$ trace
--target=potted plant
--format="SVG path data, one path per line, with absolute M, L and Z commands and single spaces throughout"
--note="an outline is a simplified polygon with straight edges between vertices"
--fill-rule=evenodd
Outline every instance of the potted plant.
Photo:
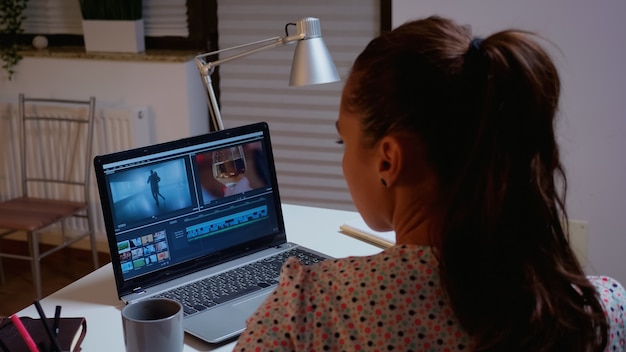
M 80 5 L 83 19 L 82 23 L 86 52 L 125 52 L 136 53 L 145 51 L 144 28 L 142 14 L 142 0 L 80 0 Z
M 14 68 L 22 58 L 18 51 L 19 35 L 23 33 L 22 23 L 27 18 L 22 14 L 26 8 L 28 0 L 14 0 L 12 1 L 0 1 L 1 6 L 0 9 L 0 42 L 3 42 L 0 46 L 0 60 L 3 62 L 2 67 L 8 74 L 8 79 L 11 80 L 14 73 Z

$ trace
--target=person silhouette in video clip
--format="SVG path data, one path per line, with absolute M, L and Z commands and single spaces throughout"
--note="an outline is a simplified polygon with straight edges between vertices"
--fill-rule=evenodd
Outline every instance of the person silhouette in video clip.
M 148 178 L 147 183 L 150 183 L 152 195 L 154 198 L 157 206 L 159 206 L 159 201 L 158 197 L 160 196 L 164 201 L 166 199 L 160 194 L 159 189 L 159 182 L 161 180 L 156 171 L 150 170 L 150 175 Z

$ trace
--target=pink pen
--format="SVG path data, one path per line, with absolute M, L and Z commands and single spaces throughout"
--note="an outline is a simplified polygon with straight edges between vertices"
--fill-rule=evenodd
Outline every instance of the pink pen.
M 31 352 L 39 352 L 39 350 L 37 346 L 31 336 L 28 332 L 18 316 L 14 314 L 9 317 L 10 318 L 17 330 L 25 342 Z

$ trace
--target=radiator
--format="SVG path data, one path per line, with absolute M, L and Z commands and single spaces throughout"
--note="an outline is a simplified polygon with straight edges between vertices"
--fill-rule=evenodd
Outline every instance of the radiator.
M 93 151 L 93 156 L 132 148 L 150 143 L 149 137 L 145 137 L 150 128 L 149 120 L 147 116 L 147 108 L 98 108 L 98 102 L 96 99 L 96 115 L 94 128 Z M 17 104 L 0 103 L 0 200 L 4 200 L 19 196 L 21 192 L 19 151 L 20 139 Z M 100 242 L 106 243 L 106 234 L 93 166 L 90 181 L 90 208 L 94 221 L 95 231 Z M 81 230 L 86 226 L 85 222 L 77 219 L 73 221 L 68 221 L 66 225 L 70 231 L 75 230 Z
M 100 155 L 149 144 L 151 142 L 138 140 L 137 136 L 142 135 L 142 131 L 149 131 L 149 125 L 146 108 L 135 108 L 131 109 L 98 109 L 94 133 L 93 155 Z M 106 238 L 106 232 L 103 219 L 96 179 L 92 168 L 92 174 L 90 180 L 90 190 L 91 210 L 94 218 L 95 230 L 98 237 Z

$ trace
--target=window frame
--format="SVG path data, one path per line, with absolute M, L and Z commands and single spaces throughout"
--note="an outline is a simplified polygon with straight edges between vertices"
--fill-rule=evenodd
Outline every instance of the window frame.
M 217 0 L 186 0 L 188 19 L 189 37 L 145 37 L 145 48 L 148 50 L 197 50 L 203 52 L 216 50 L 217 46 Z M 82 35 L 70 34 L 47 34 L 48 44 L 49 47 L 77 47 L 84 46 L 84 39 Z M 24 33 L 18 36 L 17 43 L 21 45 L 30 45 L 33 39 L 37 34 Z M 5 38 L 0 37 L 3 42 Z

